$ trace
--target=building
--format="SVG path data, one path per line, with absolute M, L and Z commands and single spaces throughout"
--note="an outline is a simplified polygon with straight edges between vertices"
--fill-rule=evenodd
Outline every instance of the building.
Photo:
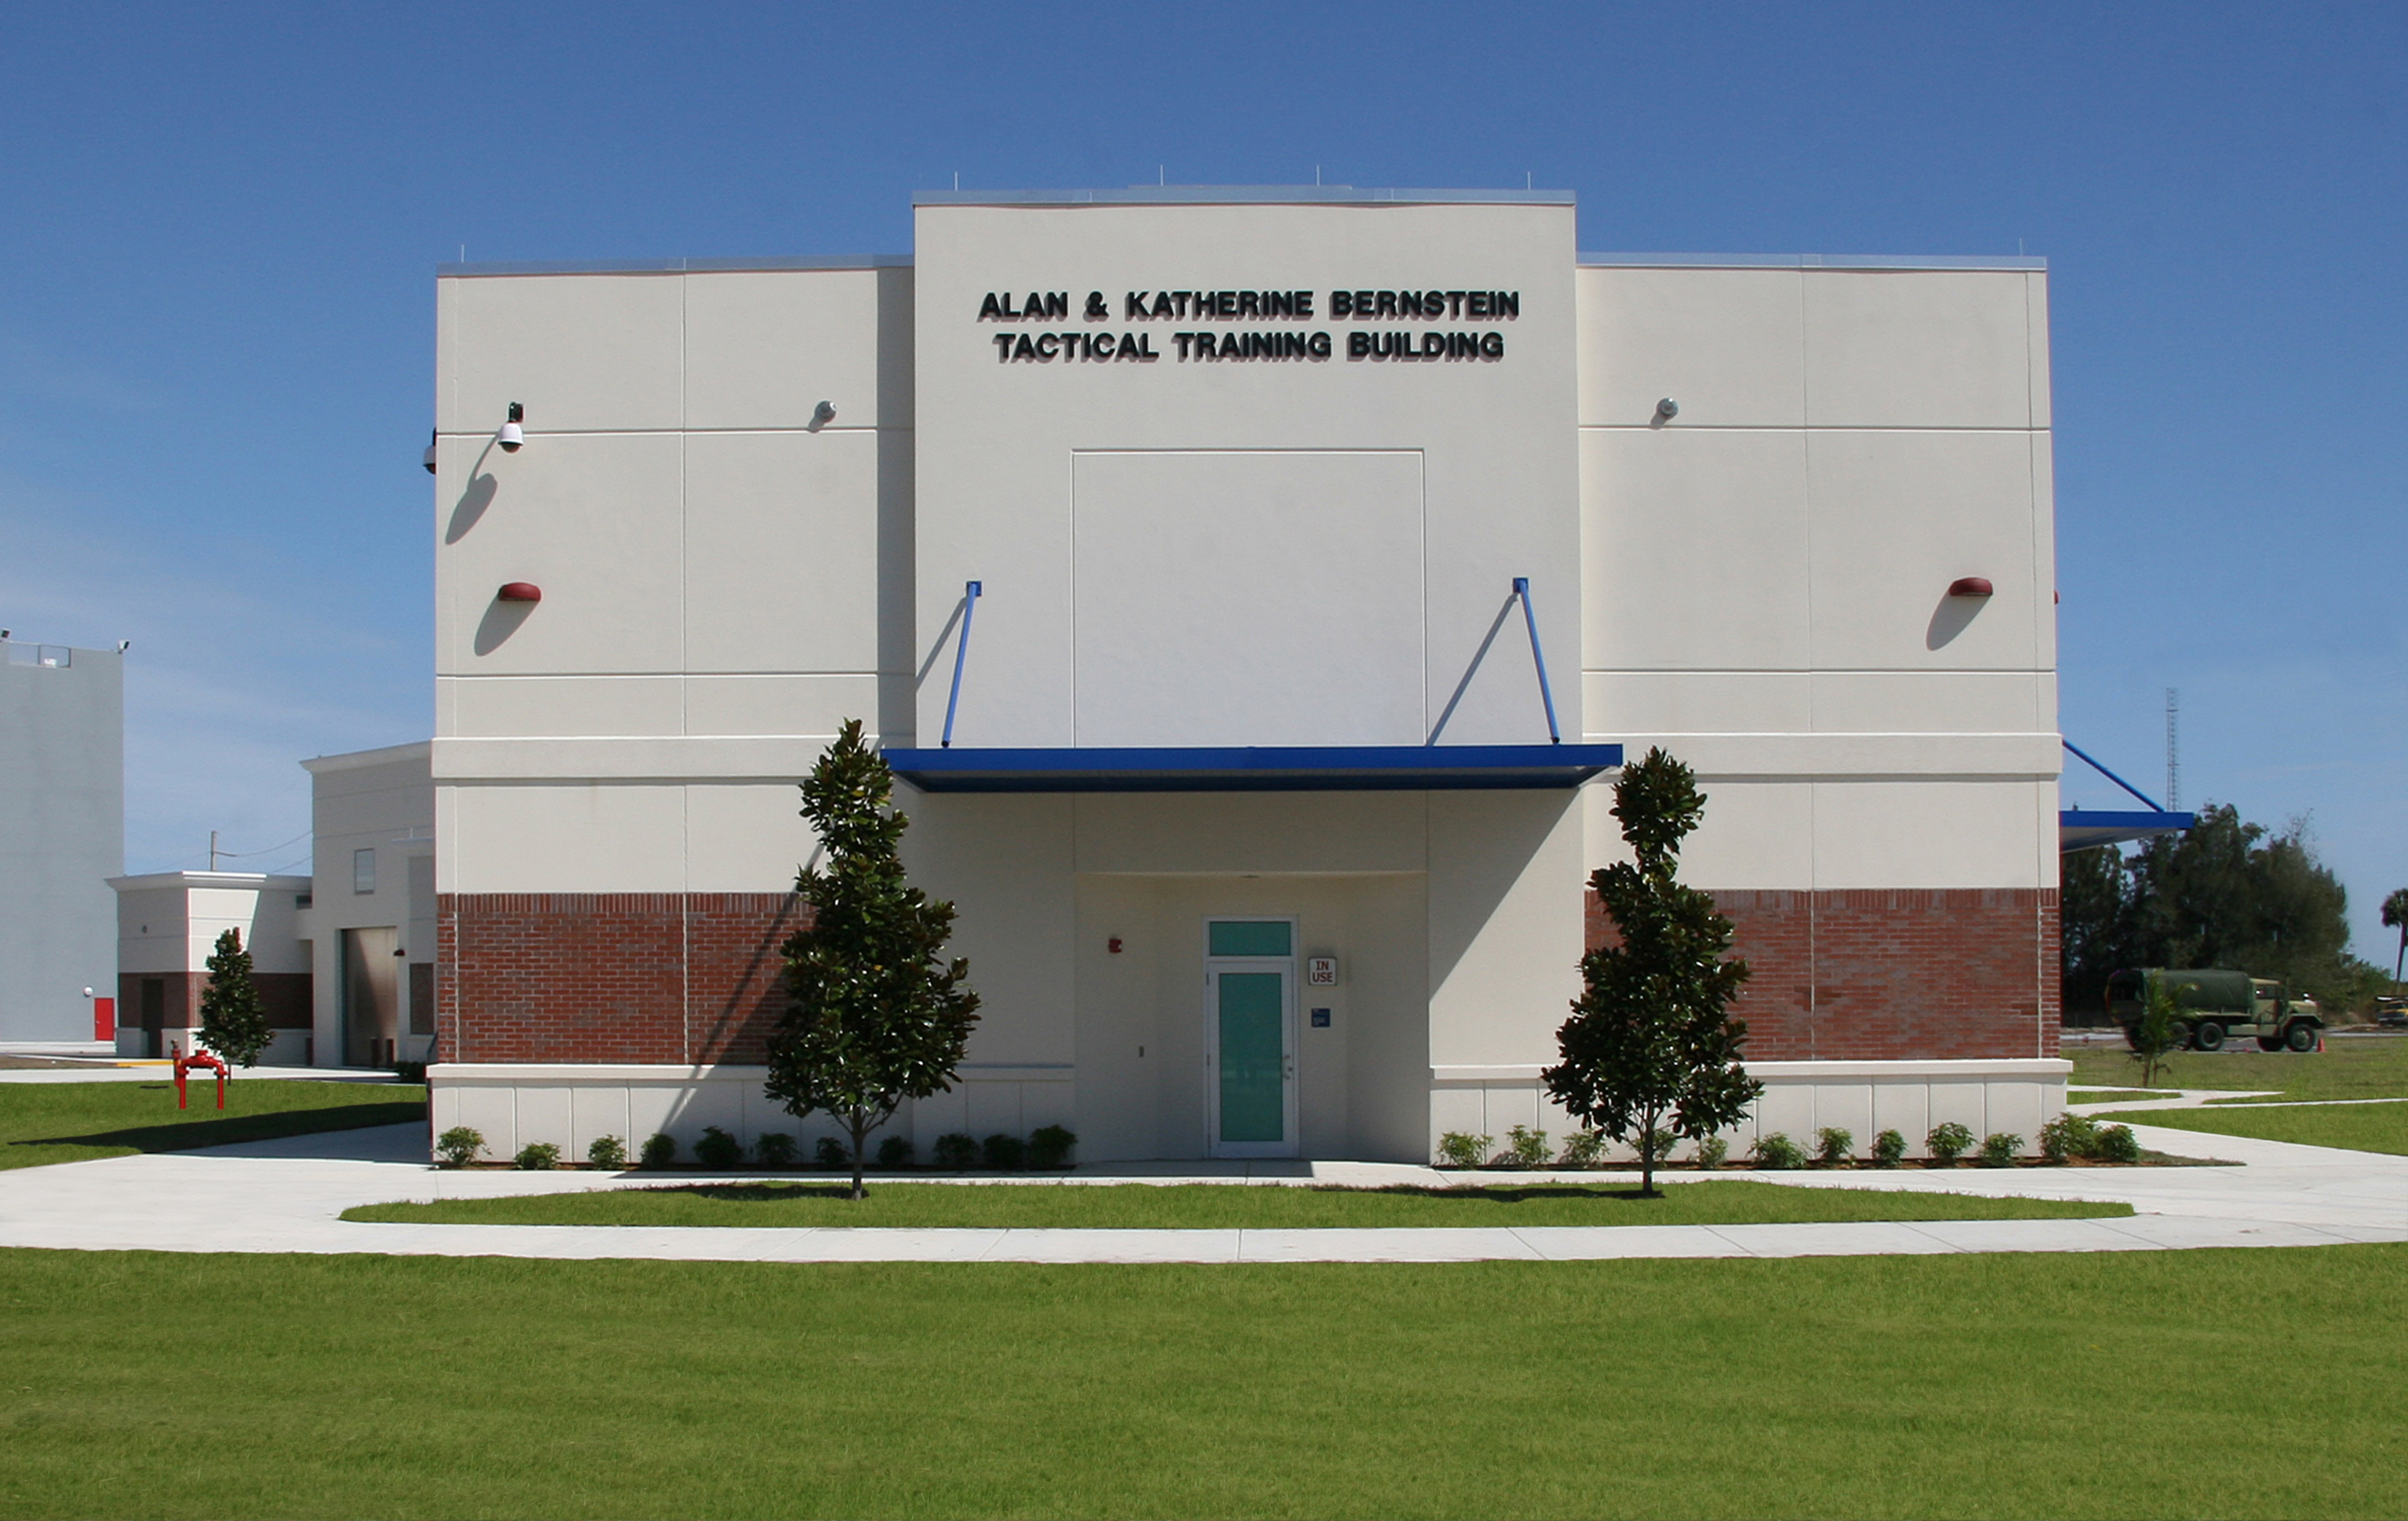
M 312 779 L 314 893 L 302 927 L 313 986 L 311 1025 L 322 1065 L 372 1068 L 428 1060 L 433 1041 L 435 913 L 434 800 L 426 741 L 302 761 Z
M 108 997 L 113 954 L 112 904 L 107 880 L 123 870 L 123 653 L 15 640 L 0 634 L 0 771 L 9 779 L 12 799 L 0 812 L 0 1040 L 68 1045 L 91 1042 L 108 1012 L 96 1014 L 93 999 Z
M 917 1140 L 1068 1124 L 1084 1160 L 1268 1155 L 1425 1160 L 1442 1131 L 1569 1126 L 1540 1088 L 1584 946 L 1605 931 L 1584 881 L 1621 849 L 1601 775 L 1656 743 L 1693 765 L 1712 800 L 1684 876 L 1713 892 L 1756 971 L 1743 1000 L 1762 1129 L 2036 1131 L 2062 1102 L 2056 976 L 2057 796 L 2046 281 L 2042 261 L 1583 256 L 1569 194 L 1316 189 L 921 195 L 910 257 L 450 269 L 437 280 L 437 473 L 436 1128 L 474 1124 L 501 1154 L 531 1141 L 801 1129 L 759 1095 L 795 869 L 812 851 L 793 787 L 846 717 L 865 719 L 903 779 L 914 880 L 954 903 L 983 1017 L 956 1087 L 896 1120 Z
M 308 876 L 179 870 L 110 878 L 106 885 L 115 891 L 118 927 L 115 1048 L 119 1057 L 155 1060 L 199 1050 L 200 1005 L 219 935 L 236 929 L 252 958 L 253 982 L 273 1037 L 259 1060 L 274 1066 L 312 1066 L 316 1054 L 311 1026 L 312 983 L 305 929 L 313 888 Z
M 312 778 L 313 873 L 309 877 L 185 870 L 115 878 L 118 926 L 119 1055 L 153 1058 L 196 1050 L 200 1000 L 217 936 L 236 928 L 253 958 L 254 982 L 275 1035 L 260 1060 L 266 1065 L 365 1069 L 428 1060 L 433 1041 L 434 801 L 427 743 L 422 742 L 302 761 Z

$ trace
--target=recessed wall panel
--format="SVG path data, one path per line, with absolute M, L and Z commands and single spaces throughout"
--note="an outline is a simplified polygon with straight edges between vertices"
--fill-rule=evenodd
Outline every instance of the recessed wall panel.
M 1081 453 L 1073 463 L 1076 742 L 1096 746 L 1417 744 L 1427 737 L 1423 695 L 1423 500 L 1421 457 L 1413 452 L 1166 452 Z

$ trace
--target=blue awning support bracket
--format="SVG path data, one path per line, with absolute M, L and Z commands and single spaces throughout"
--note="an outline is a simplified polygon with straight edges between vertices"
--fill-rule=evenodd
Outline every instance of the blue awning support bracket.
M 1512 582 L 1513 595 L 1522 602 L 1551 742 L 1560 745 L 1561 738 L 1529 588 L 1528 577 L 1515 577 Z
M 2061 854 L 2183 833 L 2196 826 L 2196 814 L 2170 811 L 2060 735 L 2064 748 L 2146 807 L 2147 811 L 2064 810 L 2059 813 L 2059 842 Z
M 950 749 L 961 688 L 963 671 L 976 603 L 982 591 L 982 581 L 971 579 L 965 583 L 964 607 L 945 720 L 939 747 Z
M 2167 811 L 2161 805 L 2140 791 L 2071 741 L 2060 737 L 2064 748 L 2126 792 L 2142 802 L 2152 811 L 2162 813 Z

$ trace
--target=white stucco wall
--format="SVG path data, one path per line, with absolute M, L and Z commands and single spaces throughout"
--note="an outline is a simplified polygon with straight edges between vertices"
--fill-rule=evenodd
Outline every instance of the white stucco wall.
M 1712 798 L 1705 825 L 1685 854 L 1689 880 L 1715 888 L 2055 887 L 2058 773 L 2045 274 L 2032 268 L 1655 267 L 1634 260 L 1579 269 L 1585 712 L 1592 736 L 1622 740 L 1634 756 L 1658 742 L 1696 768 Z M 1622 848 L 1602 794 L 1591 794 L 1587 855 L 1601 864 Z M 1977 601 L 1945 595 L 1965 576 L 1989 579 L 1996 595 Z M 1680 404 L 1669 423 L 1654 419 L 1662 397 Z

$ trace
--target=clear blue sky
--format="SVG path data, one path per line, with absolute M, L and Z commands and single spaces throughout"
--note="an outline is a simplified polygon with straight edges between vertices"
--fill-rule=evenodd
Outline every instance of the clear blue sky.
M 0 626 L 49 642 L 135 641 L 128 680 L 128 867 L 199 866 L 212 826 L 237 851 L 270 846 L 308 827 L 303 756 L 419 739 L 430 728 L 430 485 L 416 463 L 431 422 L 434 265 L 452 261 L 909 251 L 911 190 L 1179 182 L 1517 187 L 1574 189 L 1586 250 L 2044 254 L 2052 262 L 2063 726 L 2153 794 L 2163 782 L 2163 688 L 2183 690 L 2183 801 L 2223 800 L 2269 824 L 2303 814 L 2350 889 L 2361 953 L 2390 959 L 2374 904 L 2408 878 L 2408 688 L 2397 569 L 2408 546 L 2408 7 L 1223 5 L 1048 7 L 43 6 L 17 0 L 0 26 Z M 2069 775 L 2069 800 L 2111 805 L 2111 788 Z

